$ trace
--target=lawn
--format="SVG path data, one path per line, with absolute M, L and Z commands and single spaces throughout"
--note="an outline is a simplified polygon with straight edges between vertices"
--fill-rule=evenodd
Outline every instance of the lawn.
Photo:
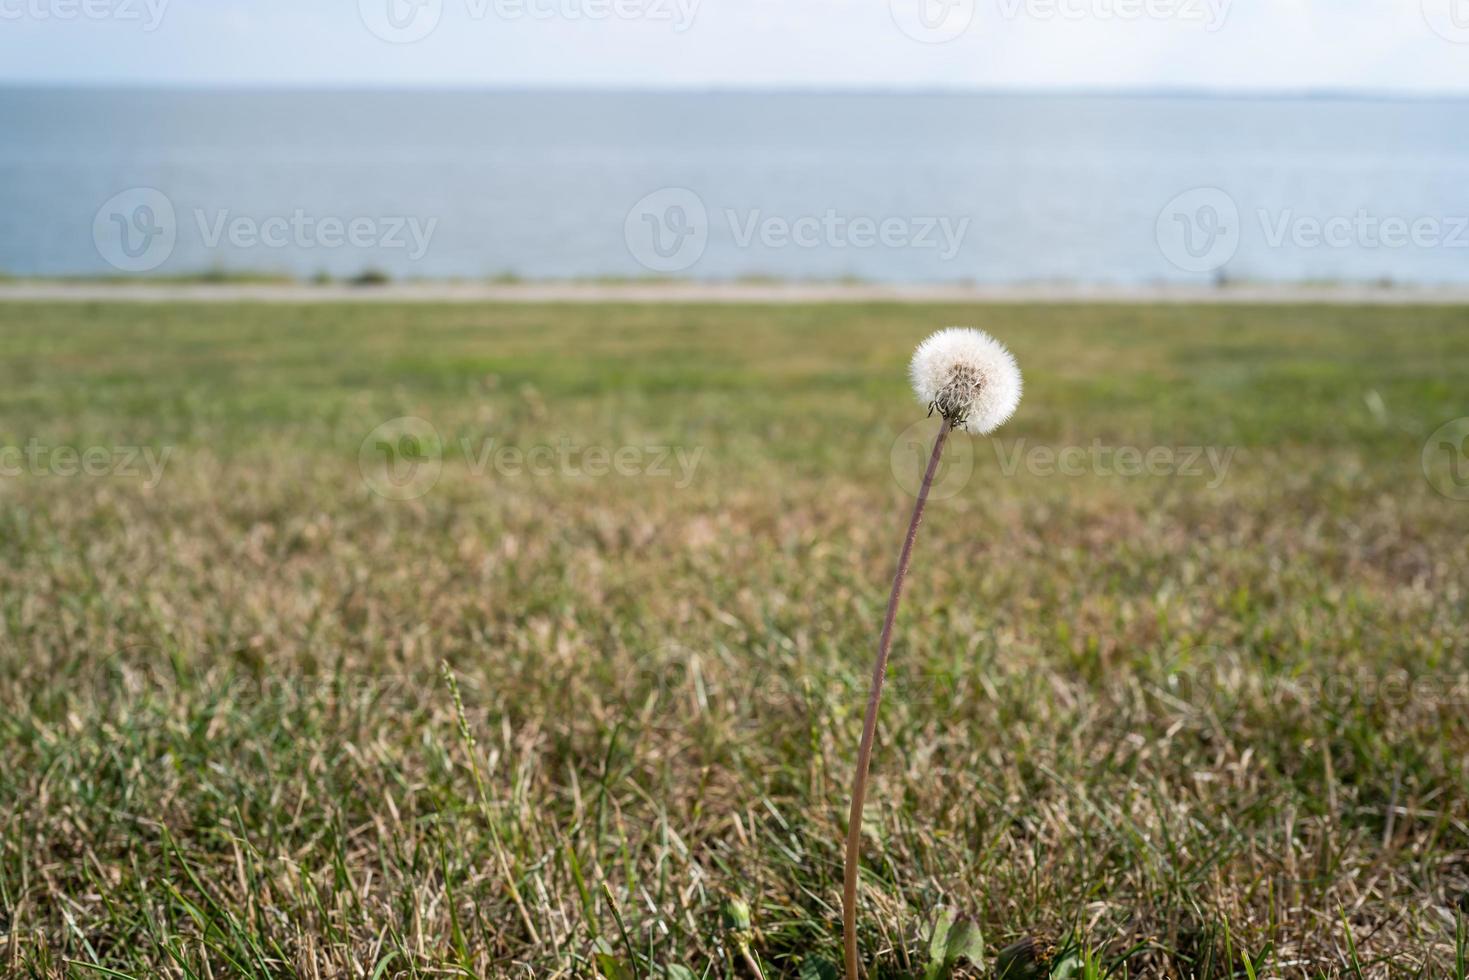
M 933 328 L 981 325 L 1013 348 L 1028 382 L 1018 416 L 990 440 L 959 436 L 925 520 L 897 631 L 869 793 L 859 928 L 873 976 L 922 977 L 939 907 L 977 922 L 991 967 L 999 949 L 1032 939 L 1041 959 L 1128 977 L 1455 977 L 1469 944 L 1469 503 L 1438 492 L 1423 471 L 1424 444 L 1442 424 L 1469 414 L 1469 309 L 1200 306 L 518 306 L 5 304 L 0 308 L 0 969 L 18 976 L 353 976 L 718 977 L 750 975 L 722 909 L 734 898 L 751 908 L 750 952 L 768 976 L 819 977 L 840 955 L 841 854 L 850 778 L 875 640 L 925 441 L 935 428 L 906 387 L 907 356 Z

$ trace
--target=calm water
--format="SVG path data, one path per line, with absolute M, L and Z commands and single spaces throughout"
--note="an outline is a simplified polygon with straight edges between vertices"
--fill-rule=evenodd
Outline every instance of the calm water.
M 0 270 L 14 274 L 187 273 L 212 268 L 348 276 L 373 267 L 401 277 L 771 276 L 789 278 L 1003 282 L 1054 280 L 1120 283 L 1232 279 L 1469 282 L 1469 102 L 917 95 L 478 93 L 163 93 L 0 89 Z

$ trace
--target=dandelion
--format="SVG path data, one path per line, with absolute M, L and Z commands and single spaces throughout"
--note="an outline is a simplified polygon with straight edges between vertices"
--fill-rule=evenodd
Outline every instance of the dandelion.
M 923 512 L 948 434 L 955 428 L 982 435 L 993 431 L 1015 414 L 1023 390 L 1019 366 L 1008 350 L 988 334 L 976 329 L 953 327 L 934 333 L 916 349 L 909 369 L 917 399 L 942 418 L 900 554 L 881 633 L 858 753 L 846 841 L 843 916 L 846 974 L 848 980 L 858 980 L 856 925 L 856 896 L 862 813 L 876 724 L 897 608 Z
M 977 329 L 953 327 L 935 333 L 916 349 L 910 367 L 910 378 L 920 401 L 941 414 L 952 427 L 983 435 L 992 432 L 1011 417 L 1018 406 L 1022 391 L 1022 379 L 1016 360 L 1005 347 L 991 336 Z

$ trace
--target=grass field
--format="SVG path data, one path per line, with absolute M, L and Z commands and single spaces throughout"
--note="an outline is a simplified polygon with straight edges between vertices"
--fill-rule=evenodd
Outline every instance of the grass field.
M 863 955 L 876 977 L 922 976 L 936 908 L 973 917 L 993 953 L 1030 936 L 1055 965 L 1084 959 L 1083 977 L 1460 977 L 1469 896 L 1469 503 L 1435 492 L 1420 463 L 1429 433 L 1469 412 L 1469 309 L 1250 307 L 0 305 L 0 943 L 0 968 L 15 976 L 688 976 L 749 976 L 720 910 L 733 897 L 752 908 L 752 951 L 768 976 L 817 976 L 840 957 L 841 840 L 867 677 L 924 435 L 933 430 L 904 381 L 912 345 L 947 323 L 983 326 L 1011 345 L 1027 375 L 1021 413 L 991 441 L 961 437 L 925 520 L 898 630 L 873 770 L 859 918 Z

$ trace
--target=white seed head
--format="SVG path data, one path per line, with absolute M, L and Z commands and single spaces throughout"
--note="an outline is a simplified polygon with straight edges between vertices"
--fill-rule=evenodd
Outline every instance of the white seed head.
M 920 403 L 941 414 L 955 426 L 976 434 L 991 433 L 1012 416 L 1019 404 L 1022 392 L 1022 378 L 1017 362 L 1003 345 L 985 332 L 974 328 L 949 327 L 930 336 L 915 351 L 910 367 L 911 380 Z

